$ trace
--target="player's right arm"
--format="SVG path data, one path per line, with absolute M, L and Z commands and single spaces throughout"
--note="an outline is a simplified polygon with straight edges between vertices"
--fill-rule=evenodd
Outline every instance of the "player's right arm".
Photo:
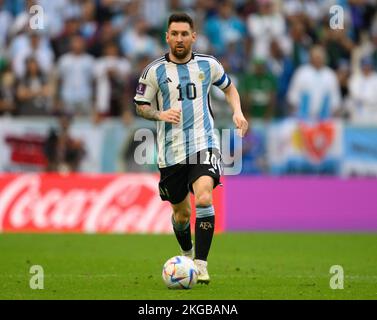
M 169 122 L 177 125 L 180 121 L 181 115 L 181 110 L 178 108 L 170 108 L 164 111 L 157 110 L 152 106 L 151 102 L 155 99 L 159 89 L 157 82 L 155 78 L 153 70 L 149 70 L 145 76 L 140 77 L 138 87 L 137 85 L 136 94 L 134 100 L 136 107 L 136 111 L 138 115 L 148 120 L 157 121 L 162 121 Z
M 136 103 L 136 111 L 138 115 L 148 120 L 157 121 L 163 121 L 172 123 L 176 124 L 180 123 L 181 113 L 180 109 L 178 109 L 172 108 L 165 111 L 159 111 L 147 104 L 140 104 L 140 105 Z

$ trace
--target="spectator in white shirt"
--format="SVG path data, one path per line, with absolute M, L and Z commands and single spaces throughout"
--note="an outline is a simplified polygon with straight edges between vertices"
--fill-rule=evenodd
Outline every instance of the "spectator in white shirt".
M 95 66 L 96 88 L 96 100 L 95 105 L 97 114 L 108 116 L 120 116 L 124 110 L 123 104 L 125 103 L 124 95 L 126 84 L 127 76 L 129 76 L 131 72 L 131 64 L 127 59 L 119 56 L 119 49 L 115 43 L 108 43 L 104 49 L 104 56 L 98 59 Z
M 368 56 L 361 58 L 361 72 L 352 75 L 349 82 L 350 102 L 348 108 L 351 117 L 351 121 L 355 123 L 377 123 L 377 74 L 374 69 L 373 60 Z
M 277 12 L 274 8 L 274 4 L 272 0 L 258 0 L 258 14 L 252 14 L 247 17 L 247 29 L 253 40 L 253 57 L 264 58 L 269 57 L 270 53 L 270 44 L 273 39 L 279 39 L 281 40 L 285 33 L 286 28 L 284 18 L 281 13 Z
M 14 56 L 13 63 L 13 69 L 17 77 L 24 77 L 26 70 L 26 60 L 31 56 L 35 57 L 40 68 L 42 72 L 47 74 L 51 73 L 53 67 L 54 59 L 54 54 L 52 50 L 49 45 L 48 39 L 44 38 L 42 34 L 37 31 L 30 31 L 26 38 L 25 45 L 21 46 Z
M 149 35 L 148 32 L 149 25 L 145 20 L 139 19 L 134 26 L 124 30 L 120 37 L 120 44 L 123 54 L 132 61 L 136 61 L 137 57 L 141 55 L 147 55 L 152 58 L 158 56 L 162 53 L 161 49 L 155 38 Z
M 43 8 L 45 29 L 48 31 L 49 36 L 53 38 L 57 36 L 63 31 L 64 25 L 64 21 L 66 17 L 66 12 L 68 12 L 69 7 L 72 5 L 69 0 L 38 0 L 37 3 L 39 5 Z
M 294 116 L 302 120 L 324 120 L 330 118 L 335 115 L 339 110 L 341 102 L 340 90 L 338 80 L 334 71 L 325 65 L 325 52 L 322 46 L 315 46 L 311 49 L 310 56 L 310 63 L 299 67 L 294 74 L 288 93 L 288 101 L 293 109 Z
M 60 85 L 58 86 L 60 89 L 61 107 L 63 107 L 65 112 L 67 112 L 79 115 L 91 115 L 93 110 L 93 86 L 94 74 L 93 72 L 95 63 L 93 57 L 85 52 L 85 43 L 82 37 L 76 34 L 71 40 L 71 51 L 61 56 L 58 62 L 58 74 Z

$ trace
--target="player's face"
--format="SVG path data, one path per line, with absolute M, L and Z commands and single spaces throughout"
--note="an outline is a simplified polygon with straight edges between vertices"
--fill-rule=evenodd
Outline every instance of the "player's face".
M 192 31 L 192 30 L 189 24 L 185 22 L 174 22 L 170 24 L 167 34 L 166 32 L 166 40 L 168 44 L 171 49 L 171 53 L 178 59 L 182 59 L 186 57 L 191 53 L 192 45 L 196 39 L 196 33 Z

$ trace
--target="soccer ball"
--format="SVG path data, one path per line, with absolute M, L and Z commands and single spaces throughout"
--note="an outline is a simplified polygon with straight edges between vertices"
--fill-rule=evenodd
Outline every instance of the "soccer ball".
M 183 256 L 176 256 L 171 258 L 164 264 L 162 272 L 162 277 L 164 282 L 169 289 L 190 289 L 196 284 L 197 280 L 198 272 L 197 268 L 194 263 L 190 258 Z

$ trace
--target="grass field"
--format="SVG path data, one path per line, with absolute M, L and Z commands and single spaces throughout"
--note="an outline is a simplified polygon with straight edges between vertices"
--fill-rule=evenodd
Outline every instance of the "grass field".
M 209 259 L 209 270 L 212 280 L 210 286 L 198 285 L 191 290 L 184 290 L 175 291 L 166 289 L 161 279 L 161 268 L 166 259 L 179 253 L 174 237 L 170 235 L 114 235 L 4 234 L 0 235 L 0 299 L 197 299 L 377 299 L 377 234 L 335 234 L 229 233 L 215 236 Z M 43 290 L 32 290 L 29 286 L 30 275 L 29 270 L 32 265 L 42 265 L 45 274 Z M 329 286 L 331 275 L 328 271 L 332 265 L 341 265 L 344 269 L 344 290 L 332 290 Z

